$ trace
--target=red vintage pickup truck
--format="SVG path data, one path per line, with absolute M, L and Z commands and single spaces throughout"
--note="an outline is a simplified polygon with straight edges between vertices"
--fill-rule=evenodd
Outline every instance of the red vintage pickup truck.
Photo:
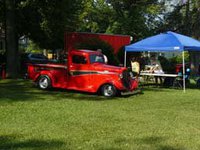
M 57 88 L 62 88 L 66 89 L 82 91 L 96 93 L 100 93 L 107 97 L 111 97 L 119 95 L 122 92 L 132 91 L 136 89 L 139 83 L 133 77 L 131 73 L 127 71 L 126 67 L 121 67 L 113 66 L 105 64 L 105 62 L 103 54 L 97 51 L 85 50 L 73 50 L 68 53 L 67 64 L 28 64 L 28 77 L 33 80 L 37 84 L 39 88 L 43 89 L 47 89 L 52 87 Z

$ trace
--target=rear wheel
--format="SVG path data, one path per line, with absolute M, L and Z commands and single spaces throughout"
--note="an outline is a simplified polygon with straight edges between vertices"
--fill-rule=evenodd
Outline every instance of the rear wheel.
M 40 89 L 44 89 L 42 90 L 49 89 L 51 86 L 51 80 L 48 76 L 44 75 L 43 75 L 41 76 L 40 76 L 37 82 Z
M 116 87 L 110 84 L 106 84 L 102 86 L 101 90 L 101 94 L 106 97 L 113 97 L 117 95 L 117 91 Z

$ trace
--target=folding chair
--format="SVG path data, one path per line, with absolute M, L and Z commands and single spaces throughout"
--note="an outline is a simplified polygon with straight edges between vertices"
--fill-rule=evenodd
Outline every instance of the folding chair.
M 173 87 L 182 88 L 183 88 L 183 76 L 181 71 L 178 73 L 178 77 L 174 80 Z M 190 82 L 189 78 L 190 74 L 190 68 L 187 68 L 185 74 L 185 83 L 187 86 Z

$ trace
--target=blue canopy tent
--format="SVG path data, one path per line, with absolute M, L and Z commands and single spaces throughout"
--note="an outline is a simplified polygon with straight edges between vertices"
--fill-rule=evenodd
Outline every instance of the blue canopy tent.
M 126 67 L 126 58 L 127 52 L 142 52 L 146 51 L 151 52 L 182 52 L 183 64 L 183 76 L 185 76 L 185 66 L 184 51 L 200 51 L 200 41 L 194 39 L 190 37 L 173 32 L 169 31 L 164 33 L 163 33 L 153 36 L 147 38 L 133 44 L 126 46 L 125 47 L 125 53 L 124 64 Z M 185 92 L 185 80 L 183 80 L 183 88 Z

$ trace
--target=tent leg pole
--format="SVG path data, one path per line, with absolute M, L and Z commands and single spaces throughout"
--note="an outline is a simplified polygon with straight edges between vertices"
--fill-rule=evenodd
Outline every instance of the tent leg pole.
M 186 89 L 185 85 L 186 87 L 185 82 L 185 61 L 184 50 L 182 53 L 182 58 L 183 70 L 183 74 L 182 72 L 183 76 L 183 91 L 185 94 Z
M 124 59 L 124 67 L 126 67 L 126 52 L 125 50 Z

